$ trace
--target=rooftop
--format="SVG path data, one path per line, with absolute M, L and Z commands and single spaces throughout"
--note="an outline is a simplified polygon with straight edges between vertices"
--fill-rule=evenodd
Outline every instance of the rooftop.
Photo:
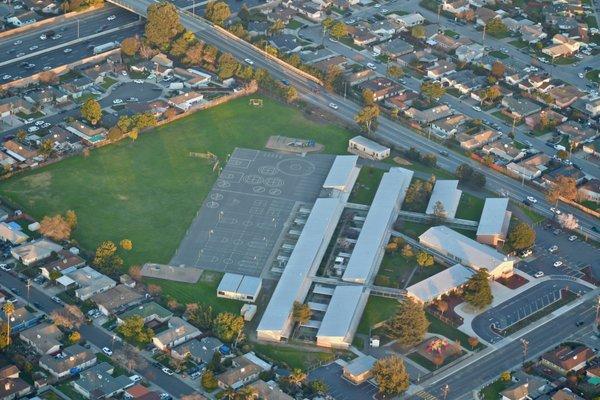
M 426 303 L 431 301 L 443 294 L 466 283 L 475 272 L 471 269 L 459 264 L 457 264 L 411 286 L 406 289 L 408 293 Z
M 506 223 L 506 216 L 509 200 L 508 198 L 487 198 L 484 205 L 477 231 L 477 235 L 496 235 L 501 234 Z M 509 221 L 510 219 L 510 213 L 509 215 Z

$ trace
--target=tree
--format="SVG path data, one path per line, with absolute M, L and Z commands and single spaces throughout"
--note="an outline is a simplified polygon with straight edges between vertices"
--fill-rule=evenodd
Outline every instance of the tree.
M 59 271 L 54 269 L 49 272 L 49 277 L 50 281 L 54 282 L 62 276 L 61 272 L 59 272 Z
M 0 350 L 2 350 L 10 345 L 10 328 L 9 323 L 6 323 L 2 321 L 0 321 Z
M 228 343 L 232 342 L 239 336 L 242 331 L 244 327 L 244 320 L 242 316 L 226 312 L 218 314 L 213 323 L 213 330 L 216 336 L 221 340 Z
M 410 346 L 416 345 L 423 340 L 428 328 L 429 324 L 422 305 L 412 300 L 407 298 L 399 304 L 396 314 L 391 319 L 386 322 L 386 330 L 391 337 L 398 340 L 401 345 Z
M 505 371 L 500 374 L 500 379 L 505 382 L 507 382 L 511 380 L 511 373 L 509 371 Z
M 319 379 L 315 380 L 312 380 L 309 385 L 310 388 L 312 392 L 318 395 L 322 396 L 326 394 L 329 390 L 328 386 L 327 385 L 323 380 Z
M 426 267 L 433 266 L 434 264 L 434 260 L 433 256 L 423 251 L 420 251 L 417 255 L 416 260 L 417 264 L 421 267 Z
M 381 394 L 389 396 L 396 396 L 406 391 L 409 386 L 409 377 L 407 373 L 402 359 L 397 355 L 394 354 L 377 360 L 371 371 L 374 379 L 378 385 L 379 391 Z
M 412 258 L 414 255 L 414 253 L 411 245 L 409 244 L 405 244 L 402 250 L 402 255 L 406 258 Z
M 118 126 L 114 126 L 108 130 L 107 135 L 108 139 L 112 142 L 120 140 L 123 136 L 123 132 L 121 130 Z
M 504 76 L 505 71 L 505 67 L 503 63 L 499 61 L 496 61 L 492 64 L 491 75 L 498 79 Z
M 279 19 L 275 20 L 269 29 L 269 30 L 271 33 L 272 34 L 277 33 L 281 31 L 285 28 L 285 24 L 283 20 Z
M 433 215 L 438 219 L 443 219 L 447 217 L 447 214 L 441 201 L 437 201 L 434 205 L 433 211 Z
M 183 63 L 187 65 L 199 65 L 202 61 L 205 55 L 204 50 L 204 46 L 200 43 L 195 43 L 188 48 L 185 52 L 185 55 L 183 59 Z
M 79 326 L 85 322 L 85 317 L 81 311 L 77 306 L 67 304 L 65 307 L 56 309 L 50 314 L 50 316 L 54 323 L 58 326 L 63 327 L 66 329 L 72 329 Z
M 435 304 L 439 312 L 440 310 L 441 315 L 443 316 L 444 313 L 448 310 L 449 306 L 447 302 L 442 300 L 438 300 Z
M 75 344 L 80 342 L 81 340 L 81 336 L 79 332 L 77 331 L 72 331 L 69 335 L 68 339 L 71 344 Z
M 429 98 L 430 101 L 436 100 L 442 97 L 445 93 L 445 89 L 440 83 L 432 81 L 426 81 L 421 84 L 421 89 L 420 87 L 421 94 Z
M 322 21 L 322 25 L 325 30 L 329 30 L 334 25 L 335 21 L 331 17 L 327 17 Z
M 39 73 L 38 79 L 40 83 L 45 84 L 52 84 L 57 82 L 58 81 L 58 77 L 56 73 L 52 71 L 44 71 Z
M 132 265 L 128 270 L 128 274 L 134 281 L 141 282 L 142 278 L 141 266 L 137 265 Z
M 307 374 L 299 368 L 295 368 L 286 379 L 288 383 L 292 384 L 290 385 L 300 386 L 305 382 L 307 378 Z
M 559 215 L 558 215 L 557 219 L 560 225 L 564 228 L 570 230 L 574 230 L 578 228 L 579 226 L 579 222 L 577 218 L 572 214 L 570 213 L 564 213 Z
M 389 76 L 396 79 L 401 77 L 405 74 L 403 69 L 400 66 L 396 65 L 391 65 L 387 68 L 387 72 L 388 76 Z
M 15 307 L 13 303 L 9 301 L 6 301 L 2 307 L 2 309 L 5 315 L 6 319 L 6 332 L 5 337 L 6 341 L 5 343 L 5 347 L 8 347 L 10 344 L 10 337 L 11 331 L 10 324 L 11 318 L 15 311 Z
M 440 367 L 444 362 L 444 357 L 440 354 L 437 353 L 433 355 L 432 359 L 432 363 L 435 365 L 436 369 Z
M 518 222 L 511 230 L 508 235 L 507 244 L 511 249 L 516 251 L 526 249 L 532 247 L 535 242 L 536 238 L 536 234 L 534 230 L 528 225 L 522 222 Z
M 485 186 L 486 180 L 485 176 L 480 172 L 473 169 L 469 164 L 463 163 L 456 168 L 455 173 L 458 178 L 460 182 L 471 186 L 481 188 Z
M 126 56 L 131 57 L 135 56 L 139 50 L 141 43 L 138 37 L 136 36 L 131 36 L 133 37 L 128 37 L 124 39 L 121 43 L 121 53 Z
M 212 391 L 218 387 L 218 382 L 214 375 L 213 371 L 207 370 L 202 376 L 201 383 L 202 387 L 208 391 Z
M 339 40 L 339 39 L 348 35 L 348 30 L 346 25 L 342 22 L 337 21 L 339 22 L 334 23 L 330 30 L 330 34 L 334 37 Z
M 78 221 L 77 215 L 75 211 L 73 210 L 67 210 L 65 214 L 65 219 L 67 223 L 72 230 L 76 228 Z
M 40 232 L 45 236 L 57 241 L 61 241 L 69 239 L 71 232 L 71 226 L 65 219 L 62 215 L 58 214 L 53 216 L 45 216 L 40 223 Z
M 116 254 L 117 248 L 115 244 L 111 241 L 105 241 L 98 246 L 96 250 L 94 258 L 92 264 L 102 271 L 104 273 L 110 275 L 114 274 L 115 272 L 123 266 L 123 260 Z
M 493 18 L 489 20 L 488 20 L 486 24 L 486 32 L 491 35 L 494 36 L 499 36 L 503 35 L 507 32 L 507 28 L 500 18 Z
M 81 114 L 83 118 L 93 125 L 96 125 L 100 120 L 102 116 L 102 109 L 99 103 L 95 99 L 91 98 L 84 103 L 81 109 Z
M 468 280 L 463 293 L 463 297 L 466 302 L 478 309 L 484 308 L 492 303 L 493 297 L 489 282 L 489 274 L 486 268 L 481 268 Z
M 414 38 L 419 39 L 424 39 L 426 35 L 426 30 L 424 26 L 422 25 L 416 25 L 411 28 L 411 34 Z
M 161 294 L 162 290 L 163 289 L 159 286 L 155 284 L 149 284 L 147 287 L 147 292 L 154 296 L 159 295 Z
M 151 342 L 154 335 L 153 329 L 145 326 L 144 318 L 138 315 L 135 315 L 124 319 L 122 324 L 118 326 L 117 331 L 122 336 L 127 340 L 139 344 L 144 345 Z
M 154 3 L 149 6 L 147 12 L 147 19 L 145 27 L 145 36 L 151 46 L 155 46 L 164 50 L 168 49 L 174 38 L 178 36 L 185 29 L 181 23 L 178 12 L 174 5 L 166 2 L 161 3 Z
M 139 133 L 139 129 L 137 128 L 133 128 L 135 129 L 130 130 L 128 134 L 128 135 L 132 140 L 133 141 L 137 140 Z
M 364 89 L 362 92 L 362 96 L 363 104 L 368 105 L 372 105 L 375 103 L 374 100 L 374 92 L 370 89 Z
M 496 100 L 501 97 L 501 93 L 500 88 L 496 85 L 489 87 L 483 91 L 482 101 L 488 101 L 492 102 Z
M 228 4 L 222 1 L 210 1 L 206 4 L 205 15 L 204 13 L 205 18 L 217 25 L 222 26 L 225 20 L 226 20 L 231 16 L 231 12 Z
M 547 197 L 548 201 L 553 203 L 558 201 L 559 198 L 564 198 L 568 200 L 574 201 L 577 197 L 578 192 L 575 179 L 567 176 L 560 175 L 556 178 L 554 183 L 547 193 Z
M 298 93 L 295 87 L 291 86 L 288 86 L 285 90 L 285 99 L 287 103 L 291 103 L 295 102 L 298 98 Z
M 202 329 L 208 330 L 212 328 L 214 317 L 213 311 L 211 306 L 207 304 L 203 304 L 193 303 L 186 306 L 186 316 L 189 322 Z M 187 306 L 191 306 L 189 310 Z
M 236 72 L 239 67 L 239 63 L 231 54 L 227 53 L 223 53 L 218 60 L 218 64 L 217 73 L 221 79 L 227 79 L 235 75 Z
M 370 134 L 374 123 L 376 123 L 377 118 L 379 115 L 380 111 L 378 106 L 373 104 L 374 105 L 368 105 L 362 108 L 355 117 L 355 120 L 362 128 L 368 134 Z
M 120 245 L 123 249 L 128 251 L 132 250 L 133 246 L 132 241 L 128 239 L 124 239 L 120 241 Z
M 312 312 L 311 313 L 310 307 L 306 304 L 301 303 L 296 300 L 293 305 L 293 309 L 292 316 L 295 321 L 301 324 L 305 324 L 310 320 Z
M 479 339 L 477 337 L 473 336 L 471 336 L 470 338 L 469 336 L 468 342 L 472 349 L 476 349 L 474 348 L 477 347 L 479 343 Z
M 19 142 L 23 142 L 26 138 L 27 136 L 27 132 L 24 131 L 26 130 L 21 129 L 17 132 L 16 137 Z

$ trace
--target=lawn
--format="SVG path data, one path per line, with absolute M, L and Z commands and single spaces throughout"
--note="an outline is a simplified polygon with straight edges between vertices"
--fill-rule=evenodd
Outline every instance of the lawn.
M 430 333 L 441 335 L 453 341 L 458 342 L 465 348 L 471 350 L 471 348 L 468 342 L 469 336 L 464 333 L 456 328 L 450 325 L 445 323 L 436 317 L 429 313 L 426 313 L 428 319 L 430 323 L 428 331 Z M 475 349 L 484 349 L 485 345 L 479 343 Z
M 323 362 L 332 361 L 335 357 L 334 353 L 325 351 L 311 352 L 303 349 L 299 349 L 266 344 L 257 344 L 259 343 L 253 345 L 255 352 L 272 360 L 286 363 L 291 368 L 299 368 L 305 370 L 316 363 Z
M 534 223 L 538 223 L 544 221 L 546 218 L 529 207 L 519 205 L 519 207 L 526 216 Z
M 298 29 L 304 25 L 305 24 L 301 22 L 294 19 L 287 24 L 286 28 L 292 30 Z
M 117 80 L 107 76 L 108 77 L 105 77 L 103 82 L 100 86 L 105 90 L 109 89 L 111 86 L 117 82 Z
M 512 126 L 513 122 L 513 119 L 509 116 L 500 111 L 496 111 L 491 114 L 501 119 L 511 126 Z M 517 119 L 515 122 L 514 120 L 515 126 L 519 126 L 525 122 L 522 120 Z
M 83 396 L 78 392 L 74 389 L 70 382 L 66 382 L 62 384 L 56 387 L 56 388 L 70 399 L 73 400 L 85 400 L 85 397 Z
M 357 333 L 369 334 L 370 328 L 379 323 L 387 320 L 394 315 L 398 306 L 398 300 L 394 299 L 375 296 L 370 296 L 366 306 L 361 320 L 357 329 Z
M 349 202 L 370 205 L 374 197 L 382 177 L 385 172 L 384 170 L 367 166 L 363 166 L 360 172 L 353 190 L 349 199 Z
M 444 35 L 448 36 L 452 38 L 456 39 L 460 38 L 460 35 L 456 32 L 452 30 L 448 29 L 447 29 L 445 30 L 444 31 Z
M 599 83 L 600 81 L 600 70 L 595 69 L 597 70 L 592 70 L 586 73 L 585 75 L 586 79 L 587 79 L 595 83 Z
M 499 59 L 505 59 L 509 57 L 508 55 L 500 51 L 493 50 L 495 51 L 489 51 L 489 55 Z
M 73 209 L 78 214 L 78 225 L 73 235 L 83 248 L 92 251 L 103 240 L 121 241 L 124 237 L 133 241 L 133 250 L 123 255 L 126 266 L 148 262 L 167 263 L 170 259 L 216 178 L 211 166 L 201 158 L 189 157 L 190 152 L 212 152 L 224 161 L 235 147 L 262 149 L 269 135 L 278 135 L 285 131 L 286 136 L 311 139 L 324 144 L 326 153 L 345 154 L 350 133 L 337 126 L 321 124 L 309 120 L 299 111 L 266 98 L 261 109 L 250 106 L 246 97 L 221 106 L 196 113 L 142 135 L 134 142 L 127 140 L 92 151 L 88 157 L 75 156 L 49 166 L 29 171 L 0 183 L 0 194 L 36 218 Z
M 491 384 L 482 389 L 480 393 L 483 400 L 497 400 L 501 398 L 500 392 L 501 392 L 507 388 L 511 382 L 509 381 L 505 381 L 498 379 Z
M 186 304 L 198 302 L 204 304 L 212 306 L 215 313 L 228 312 L 239 314 L 241 307 L 243 303 L 239 301 L 221 298 L 216 297 L 216 290 L 220 281 L 222 274 L 210 271 L 204 271 L 199 281 L 193 284 L 163 280 L 146 278 L 145 282 L 159 285 L 162 289 L 162 295 L 166 298 L 173 298 L 181 304 Z
M 600 209 L 600 204 L 595 202 L 584 200 L 586 201 L 580 201 L 580 204 L 586 207 L 595 211 L 599 211 Z
M 456 218 L 469 220 L 474 221 L 479 221 L 484 205 L 485 200 L 465 192 L 463 192 L 460 200 L 456 214 Z
M 404 233 L 413 238 L 416 238 L 433 226 L 432 224 L 425 224 L 416 222 L 408 221 L 402 221 L 402 225 L 401 232 Z
M 398 288 L 403 288 L 412 271 L 416 265 L 415 259 L 408 259 L 402 255 L 401 249 L 400 249 L 393 253 L 386 253 L 383 258 L 382 262 L 375 280 L 375 285 Z
M 509 42 L 511 45 L 519 49 L 525 48 L 526 47 L 530 45 L 526 42 L 520 39 L 517 40 L 514 40 Z

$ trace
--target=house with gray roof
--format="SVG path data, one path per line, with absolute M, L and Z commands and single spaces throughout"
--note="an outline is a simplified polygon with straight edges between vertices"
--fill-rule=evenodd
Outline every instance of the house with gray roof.
M 21 340 L 27 343 L 35 349 L 38 353 L 42 355 L 55 353 L 59 351 L 61 347 L 61 343 L 60 340 L 63 335 L 56 325 L 44 322 L 38 325 L 20 332 L 19 336 Z
M 101 399 L 110 398 L 119 394 L 135 384 L 130 378 L 124 375 L 114 376 L 114 367 L 107 362 L 103 362 L 81 373 L 79 379 L 73 382 L 73 388 L 87 399 Z
M 200 330 L 179 317 L 172 317 L 168 323 L 168 329 L 155 335 L 153 339 L 154 345 L 161 350 L 164 350 L 172 348 L 187 341 L 200 336 L 201 332 Z
M 79 373 L 81 371 L 95 364 L 97 360 L 95 353 L 78 344 L 76 344 L 63 349 L 60 353 L 53 355 L 46 354 L 40 358 L 39 365 L 46 370 L 53 376 L 58 379 Z
M 155 302 L 149 302 L 130 309 L 118 315 L 117 321 L 120 325 L 126 319 L 135 316 L 141 317 L 144 321 L 145 324 L 152 321 L 156 321 L 160 323 L 163 323 L 173 316 L 172 312 Z
M 212 337 L 207 337 L 200 339 L 193 339 L 174 347 L 171 351 L 171 356 L 181 360 L 187 357 L 194 361 L 199 363 L 202 362 L 207 363 L 211 361 L 214 355 L 223 344 L 219 339 Z

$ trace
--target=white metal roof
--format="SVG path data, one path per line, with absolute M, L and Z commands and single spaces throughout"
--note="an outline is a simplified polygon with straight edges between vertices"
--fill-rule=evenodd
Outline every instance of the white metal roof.
M 320 198 L 317 199 L 280 279 L 269 302 L 257 329 L 259 331 L 283 332 L 286 328 L 294 301 L 302 301 L 306 295 L 308 277 L 318 266 L 323 255 L 320 247 L 327 246 L 334 229 L 328 229 L 337 224 L 343 208 L 343 204 L 339 198 Z
M 372 369 L 377 360 L 377 359 L 369 355 L 363 355 L 351 361 L 343 369 L 352 375 L 356 376 L 360 375 Z
M 362 310 L 359 310 L 361 303 L 364 307 L 363 297 L 364 295 L 364 286 L 351 285 L 349 286 L 337 286 L 335 290 L 323 319 L 319 330 L 317 334 L 317 338 L 346 338 L 350 332 L 352 325 L 354 319 L 362 317 Z
M 216 291 L 232 292 L 236 292 L 243 278 L 243 275 L 231 273 L 225 273 L 222 278 Z
M 446 213 L 446 218 L 454 218 L 458 207 L 462 191 L 457 188 L 459 181 L 457 180 L 437 180 L 434 187 L 427 207 L 426 214 L 433 214 L 434 212 L 435 205 L 438 201 L 441 202 Z
M 359 156 L 351 155 L 341 155 L 336 157 L 322 187 L 345 191 L 349 191 L 351 190 L 358 173 L 358 167 L 355 167 Z
M 488 246 L 480 243 L 461 234 L 445 226 L 437 226 L 429 229 L 419 236 L 420 243 L 451 255 L 462 263 L 473 268 L 486 268 L 490 273 L 502 263 L 509 260 L 508 257 Z
M 234 293 L 251 296 L 256 296 L 262 285 L 262 281 L 260 278 L 238 274 L 230 273 L 225 273 L 218 287 L 217 291 L 220 291 Z
M 382 145 L 372 140 L 362 136 L 359 135 L 354 137 L 349 141 L 352 143 L 358 144 L 365 147 L 374 152 L 381 153 L 390 150 L 389 148 Z
M 365 283 L 373 270 L 377 267 L 378 251 L 388 231 L 390 220 L 397 211 L 402 203 L 414 172 L 403 168 L 391 168 L 382 178 L 368 213 L 356 244 L 350 258 L 342 279 L 346 281 Z
M 418 298 L 425 303 L 433 300 L 443 294 L 466 283 L 475 272 L 471 269 L 459 264 L 457 264 L 411 286 L 406 289 L 408 293 Z
M 507 214 L 506 216 L 509 200 L 508 198 L 487 198 L 484 205 L 477 231 L 477 235 L 495 235 L 502 234 Z

